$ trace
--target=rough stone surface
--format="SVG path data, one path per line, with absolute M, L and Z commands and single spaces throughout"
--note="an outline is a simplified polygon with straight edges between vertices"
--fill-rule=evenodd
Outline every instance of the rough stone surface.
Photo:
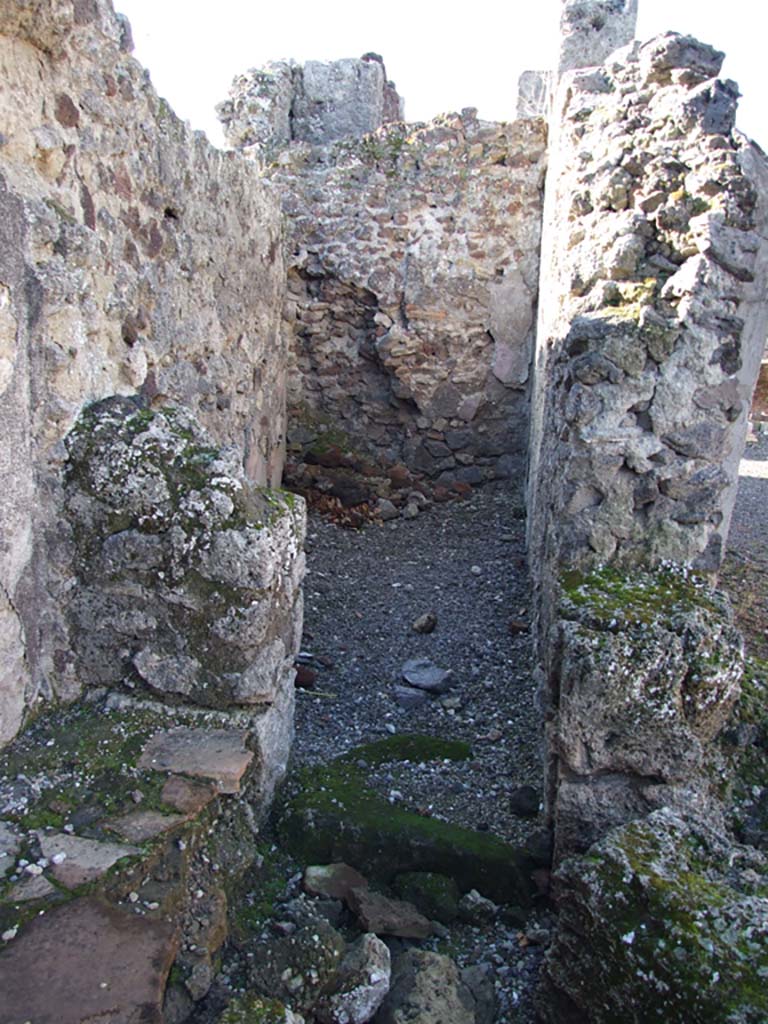
M 740 659 L 725 604 L 711 596 L 681 612 L 661 568 L 656 584 L 639 574 L 633 590 L 638 565 L 654 570 L 667 561 L 714 573 L 723 556 L 750 400 L 765 337 L 768 221 L 765 160 L 753 146 L 732 133 L 736 96 L 732 84 L 716 82 L 723 54 L 690 38 L 672 33 L 619 51 L 602 67 L 565 73 L 552 107 L 550 158 L 544 227 L 529 479 L 529 544 L 535 577 L 536 633 L 542 667 L 542 703 L 547 721 L 547 812 L 555 827 L 556 858 L 571 849 L 582 850 L 612 826 L 667 804 L 717 814 L 703 769 L 707 747 L 736 699 Z M 581 612 L 565 611 L 560 598 L 593 568 L 608 565 L 595 593 L 581 594 Z M 642 589 L 647 586 L 661 601 L 642 612 Z M 710 644 L 709 631 L 723 638 L 723 662 Z M 597 625 L 588 615 L 592 596 L 597 597 Z
M 480 121 L 471 109 L 421 125 L 393 124 L 361 138 L 320 147 L 290 145 L 266 173 L 281 197 L 289 225 L 292 255 L 283 325 L 290 349 L 288 396 L 291 423 L 305 433 L 297 449 L 319 455 L 329 446 L 323 431 L 377 462 L 407 464 L 415 473 L 437 480 L 476 483 L 496 477 L 500 458 L 513 460 L 506 474 L 520 481 L 527 441 L 529 369 L 533 342 L 546 134 L 542 120 L 530 119 L 503 125 Z
M 195 816 L 199 813 L 214 800 L 217 794 L 217 787 L 211 784 L 194 781 L 179 775 L 173 775 L 166 782 L 161 792 L 162 802 L 189 816 Z
M 344 59 L 331 62 L 309 61 L 302 65 L 292 61 L 276 61 L 234 77 L 228 100 L 216 107 L 229 145 L 268 160 L 292 141 L 319 145 L 350 137 L 357 138 L 389 122 L 403 120 L 403 103 L 392 82 L 387 80 L 384 64 L 377 54 L 366 54 L 362 59 Z
M 352 889 L 363 889 L 367 887 L 367 881 L 358 871 L 343 863 L 338 863 L 322 866 L 309 866 L 304 870 L 303 885 L 305 891 L 311 895 L 327 897 L 347 901 Z
M 555 105 L 544 234 L 530 474 L 530 530 L 532 563 L 543 579 L 553 564 L 654 563 L 666 559 L 714 571 L 722 558 L 752 390 L 765 341 L 768 214 L 765 158 L 724 124 L 709 124 L 724 103 L 733 114 L 736 93 L 714 81 L 723 55 L 693 39 L 671 33 L 623 52 L 601 69 L 565 75 Z
M 313 1008 L 327 992 L 334 988 L 345 951 L 345 944 L 340 934 L 326 922 L 315 921 L 300 928 L 293 934 L 256 945 L 250 975 L 252 986 L 266 996 L 279 999 L 299 1013 L 305 1014 Z
M 460 893 L 458 887 L 452 878 L 432 872 L 404 872 L 396 877 L 393 887 L 399 897 L 411 903 L 428 918 L 448 925 L 458 917 Z
M 147 744 L 138 763 L 139 767 L 190 775 L 214 780 L 217 790 L 224 793 L 235 793 L 239 791 L 242 779 L 254 758 L 253 752 L 247 748 L 248 733 L 241 730 L 230 729 L 206 730 L 178 727 L 169 731 L 157 733 Z
M 708 1021 L 719 1024 L 764 1020 L 768 1011 L 768 990 L 764 982 L 768 961 L 768 890 L 765 858 L 754 849 L 736 846 L 708 825 L 664 809 L 614 831 L 590 850 L 587 857 L 566 860 L 555 877 L 560 913 L 555 939 L 546 959 L 545 986 L 539 1002 L 542 1019 L 553 1024 L 608 1024 L 619 1019 L 638 1024 L 660 1019 L 671 1024 Z
M 0 1007 L 0 1023 L 12 1024 L 32 1019 L 37 1024 L 77 1024 L 97 1020 L 106 1024 L 143 1021 L 147 1024 L 162 1024 L 162 994 L 177 944 L 173 926 L 165 921 L 142 918 L 106 906 L 93 899 L 79 899 L 36 918 L 24 932 L 0 953 L 0 987 L 3 997 Z M 41 964 L 45 964 L 45 983 L 40 978 Z
M 318 1004 L 314 1011 L 316 1019 L 322 1024 L 367 1024 L 373 1017 L 389 990 L 391 971 L 390 952 L 387 946 L 373 934 L 364 934 L 348 948 L 340 967 L 334 992 Z
M 616 50 L 630 43 L 634 40 L 638 11 L 638 0 L 563 0 L 560 26 L 560 49 L 558 69 L 561 74 L 570 70 L 602 64 Z
M 80 685 L 62 608 L 71 577 L 71 551 L 59 520 L 62 442 L 86 402 L 142 390 L 149 400 L 177 402 L 191 408 L 219 444 L 237 444 L 247 475 L 256 482 L 278 484 L 283 460 L 285 362 L 279 328 L 284 280 L 278 206 L 243 159 L 214 150 L 200 133 L 192 133 L 154 92 L 145 71 L 127 52 L 125 20 L 116 17 L 108 0 L 23 2 L 0 8 L 0 64 L 2 68 L 0 178 L 0 428 L 4 441 L 0 458 L 0 511 L 5 535 L 0 560 L 0 744 L 19 729 L 25 708 L 57 694 L 70 700 Z
M 403 665 L 402 670 L 403 679 L 412 687 L 432 693 L 440 694 L 444 693 L 454 685 L 454 675 L 452 671 L 447 669 L 442 669 L 427 658 L 424 657 L 410 660 Z
M 119 861 L 124 858 L 138 856 L 141 852 L 137 846 L 93 840 L 73 835 L 39 832 L 38 839 L 44 857 L 52 863 L 51 874 L 58 883 L 68 889 L 74 889 L 99 879 Z M 58 860 L 63 853 L 64 859 Z
M 421 939 L 428 937 L 432 931 L 431 923 L 418 912 L 412 904 L 402 901 L 394 900 L 365 888 L 350 891 L 349 903 L 364 930 L 380 935 L 394 936 L 402 938 Z
M 446 956 L 422 950 L 410 950 L 396 959 L 393 965 L 390 991 L 375 1019 L 376 1024 L 407 1024 L 417 1021 L 421 1024 L 442 1024 L 449 1021 L 453 1024 L 475 1024 L 474 1000 L 466 987 L 462 984 L 456 964 Z
M 8 823 L 0 820 L 0 880 L 12 870 L 17 855 L 21 847 L 21 837 L 17 829 Z
M 108 828 L 130 843 L 141 843 L 155 838 L 176 827 L 185 823 L 189 818 L 185 815 L 171 815 L 149 810 L 145 811 L 138 810 L 110 821 Z
M 88 407 L 67 439 L 66 504 L 75 551 L 78 585 L 67 600 L 70 634 L 76 640 L 78 677 L 87 684 L 145 689 L 163 699 L 181 700 L 212 707 L 265 705 L 273 713 L 278 696 L 292 691 L 293 658 L 298 649 L 301 625 L 299 589 L 303 573 L 303 504 L 301 499 L 247 483 L 232 450 L 217 449 L 192 418 L 178 408 L 152 412 L 125 398 L 113 398 Z
M 572 851 L 583 851 L 611 827 L 665 806 L 699 809 L 717 816 L 716 801 L 710 800 L 711 780 L 707 771 L 707 747 L 724 725 L 739 694 L 743 665 L 743 647 L 726 598 L 678 570 L 669 569 L 624 574 L 608 569 L 586 575 L 567 575 L 555 630 L 548 637 L 547 673 L 558 693 L 549 693 L 547 724 L 549 811 L 555 827 L 555 860 Z

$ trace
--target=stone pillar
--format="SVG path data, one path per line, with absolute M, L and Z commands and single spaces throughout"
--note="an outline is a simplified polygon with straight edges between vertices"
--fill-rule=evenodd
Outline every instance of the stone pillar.
M 634 39 L 638 12 L 638 0 L 562 0 L 561 28 L 561 39 L 558 69 L 560 74 L 573 69 L 600 65 L 614 51 L 628 44 Z
M 547 733 L 548 804 L 559 857 L 585 848 L 613 826 L 661 806 L 703 807 L 708 787 L 701 771 L 703 749 L 717 730 L 692 726 L 688 716 L 702 698 L 721 726 L 737 693 L 740 655 L 724 608 L 708 630 L 723 632 L 723 678 L 708 680 L 705 695 L 688 694 L 710 657 L 680 616 L 675 600 L 659 620 L 655 610 L 664 607 L 657 576 L 666 562 L 716 574 L 723 555 L 750 403 L 766 331 L 767 246 L 764 155 L 735 132 L 736 83 L 717 81 L 723 54 L 691 38 L 671 33 L 626 50 L 621 63 L 566 72 L 555 95 L 545 213 L 532 427 L 529 516 L 530 554 L 537 589 L 538 637 Z M 660 715 L 647 734 L 663 738 L 652 757 L 650 740 L 639 740 L 655 706 Z M 647 613 L 625 617 L 632 594 L 648 599 Z M 684 657 L 676 668 L 669 660 L 681 642 Z M 665 664 L 646 661 L 655 643 Z M 674 766 L 664 760 L 677 748 Z

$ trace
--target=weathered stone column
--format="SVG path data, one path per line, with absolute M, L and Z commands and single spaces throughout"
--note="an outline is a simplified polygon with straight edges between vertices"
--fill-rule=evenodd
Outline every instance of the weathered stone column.
M 679 747 L 677 731 L 689 703 L 687 684 L 670 664 L 645 664 L 655 645 L 669 657 L 683 628 L 685 666 L 709 657 L 659 587 L 658 570 L 666 561 L 715 573 L 722 558 L 750 401 L 766 331 L 766 164 L 758 149 L 734 132 L 737 87 L 716 79 L 723 55 L 688 37 L 670 34 L 626 50 L 604 67 L 564 73 L 555 101 L 553 143 L 547 187 L 531 464 L 530 544 L 539 604 L 539 636 L 548 737 L 548 799 L 559 855 L 585 848 L 610 825 L 679 799 L 654 787 L 671 785 L 667 753 Z M 622 599 L 643 579 L 642 587 L 678 625 L 658 619 L 658 628 L 672 633 L 664 643 L 646 618 L 647 635 L 641 644 L 623 620 Z M 654 725 L 663 742 L 644 751 L 641 764 L 621 753 L 627 741 L 643 746 L 638 721 L 649 712 L 650 689 L 661 687 L 676 709 Z M 694 755 L 697 743 L 690 737 L 678 751 L 675 786 L 704 792 Z M 707 683 L 711 713 L 722 722 L 736 692 L 721 679 Z M 738 645 L 728 640 L 722 651 L 724 676 L 738 676 Z M 607 607 L 599 568 L 611 565 L 617 587 Z M 589 734 L 575 743 L 574 709 L 581 707 Z M 618 703 L 625 708 L 609 721 L 592 711 Z M 724 609 L 714 632 L 730 629 Z
M 574 69 L 601 65 L 611 53 L 634 40 L 638 11 L 638 0 L 562 0 L 562 6 L 560 26 L 561 37 L 558 67 L 559 75 Z

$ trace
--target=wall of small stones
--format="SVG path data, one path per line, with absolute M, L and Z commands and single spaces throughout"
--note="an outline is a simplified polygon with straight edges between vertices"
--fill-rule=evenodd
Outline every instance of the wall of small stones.
M 766 335 L 766 164 L 758 148 L 734 132 L 737 86 L 716 80 L 723 54 L 690 38 L 670 34 L 623 51 L 604 67 L 566 75 L 555 103 L 560 126 L 553 141 L 538 339 L 530 522 L 533 564 L 586 566 L 610 561 L 651 564 L 667 559 L 709 571 L 718 569 L 727 533 L 750 402 Z
M 481 121 L 469 110 L 420 126 L 390 125 L 364 137 L 321 148 L 291 146 L 266 173 L 282 196 L 290 233 L 290 295 L 284 318 L 293 360 L 289 380 L 290 420 L 299 427 L 324 420 L 351 438 L 377 463 L 400 464 L 444 487 L 458 482 L 475 485 L 490 479 L 522 480 L 527 450 L 529 369 L 537 304 L 539 242 L 546 136 L 543 121 L 534 118 L 501 125 Z
M 723 556 L 750 404 L 768 324 L 766 300 L 768 222 L 766 161 L 759 149 L 734 132 L 737 86 L 716 80 L 723 54 L 688 37 L 669 34 L 615 53 L 605 66 L 565 74 L 555 98 L 537 346 L 529 518 L 531 562 L 537 590 L 538 638 L 547 751 L 548 805 L 558 858 L 585 848 L 612 827 L 665 805 L 716 817 L 703 765 L 706 745 L 721 728 L 738 693 L 742 657 L 725 600 L 688 589 L 687 570 L 715 574 Z M 668 562 L 681 567 L 679 577 L 664 576 Z M 718 656 L 707 652 L 716 636 Z
M 67 530 L 58 520 L 65 437 L 85 404 L 115 394 L 140 393 L 149 404 L 183 404 L 207 427 L 216 443 L 237 446 L 249 480 L 279 483 L 283 458 L 285 357 L 279 325 L 285 281 L 278 205 L 241 158 L 214 150 L 200 133 L 191 133 L 152 89 L 147 73 L 130 56 L 130 29 L 105 0 L 21 0 L 0 8 L 0 124 L 0 427 L 4 441 L 0 455 L 0 513 L 4 526 L 0 573 L 0 743 L 16 733 L 26 708 L 57 694 L 70 699 L 80 688 L 61 606 L 72 580 Z

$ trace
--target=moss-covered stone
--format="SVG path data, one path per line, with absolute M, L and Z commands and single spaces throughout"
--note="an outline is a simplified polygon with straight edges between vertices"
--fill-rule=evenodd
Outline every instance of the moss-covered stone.
M 87 407 L 67 439 L 66 496 L 78 583 L 68 599 L 66 611 L 74 646 L 75 669 L 84 684 L 137 687 L 175 702 L 189 702 L 215 708 L 269 703 L 290 685 L 289 648 L 297 643 L 299 606 L 296 598 L 303 571 L 304 502 L 287 492 L 252 486 L 244 477 L 240 457 L 234 450 L 216 447 L 194 418 L 182 408 L 148 409 L 137 399 L 114 397 Z
M 620 1019 L 635 1024 L 748 1024 L 768 1020 L 768 864 L 756 851 L 734 845 L 702 823 L 684 819 L 665 809 L 613 832 L 583 857 L 565 861 L 556 875 L 561 912 L 556 938 L 547 958 L 541 1009 L 544 1020 L 554 1023 L 588 1019 L 593 1024 L 613 1024 Z
M 457 918 L 459 911 L 458 905 L 460 895 L 458 887 L 452 878 L 432 872 L 407 872 L 396 876 L 392 887 L 400 898 L 415 905 L 419 911 L 431 920 L 436 920 L 444 924 L 449 924 Z
M 411 871 L 437 872 L 452 877 L 463 892 L 474 888 L 496 900 L 530 904 L 533 889 L 530 876 L 533 865 L 525 851 L 511 846 L 489 833 L 477 832 L 417 814 L 390 803 L 366 787 L 366 770 L 357 763 L 373 757 L 377 762 L 397 759 L 398 744 L 375 744 L 354 750 L 325 767 L 312 766 L 295 774 L 287 801 L 278 813 L 277 828 L 281 840 L 296 859 L 305 864 L 343 861 L 364 872 L 369 877 L 389 882 L 398 874 Z M 425 748 L 437 756 L 466 754 L 466 748 L 446 746 L 430 738 L 418 739 L 405 737 L 398 749 L 410 758 L 420 748 L 423 761 Z
M 286 1024 L 293 1019 L 293 1014 L 287 1016 L 286 1006 L 277 1000 L 265 998 L 257 995 L 247 995 L 233 1000 L 218 1020 L 217 1024 Z

